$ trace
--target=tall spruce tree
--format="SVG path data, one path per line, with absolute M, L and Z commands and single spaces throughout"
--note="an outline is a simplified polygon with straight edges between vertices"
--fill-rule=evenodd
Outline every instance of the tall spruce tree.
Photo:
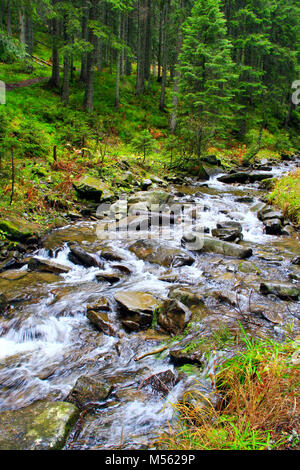
M 181 121 L 192 134 L 195 149 L 199 160 L 210 136 L 215 135 L 216 131 L 221 131 L 228 123 L 228 118 L 233 110 L 231 100 L 233 92 L 231 83 L 235 78 L 231 56 L 231 45 L 226 36 L 226 22 L 223 14 L 220 9 L 220 0 L 196 0 L 190 16 L 183 25 L 183 43 L 181 53 L 179 54 L 180 86 L 179 92 Z

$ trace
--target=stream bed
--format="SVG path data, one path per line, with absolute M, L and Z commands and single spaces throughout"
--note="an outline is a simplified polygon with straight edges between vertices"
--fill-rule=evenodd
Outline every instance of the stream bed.
M 20 269 L 7 271 L 0 275 L 0 291 L 8 297 L 11 307 L 7 314 L 0 318 L 0 411 L 21 409 L 38 400 L 66 401 L 79 377 L 99 377 L 109 389 L 107 396 L 92 406 L 83 409 L 65 444 L 64 449 L 152 449 L 158 436 L 174 418 L 174 403 L 183 397 L 185 392 L 195 387 L 210 399 L 213 388 L 211 378 L 219 362 L 234 352 L 229 343 L 216 350 L 200 362 L 195 359 L 176 361 L 170 351 L 178 349 L 185 340 L 180 335 L 170 336 L 154 322 L 147 328 L 132 331 L 124 326 L 116 296 L 121 293 L 137 292 L 150 295 L 160 301 L 179 296 L 182 303 L 186 302 L 192 313 L 190 336 L 205 337 L 224 333 L 234 335 L 239 334 L 241 322 L 248 334 L 280 340 L 299 333 L 300 307 L 299 301 L 261 294 L 260 287 L 262 282 L 284 282 L 299 286 L 299 265 L 291 263 L 300 253 L 300 246 L 297 232 L 289 236 L 266 235 L 263 224 L 256 215 L 263 194 L 257 183 L 240 185 L 221 184 L 216 174 L 205 183 L 188 178 L 184 185 L 171 185 L 164 189 L 176 203 L 195 204 L 201 208 L 203 227 L 208 234 L 219 224 L 235 221 L 241 225 L 243 235 L 240 246 L 252 248 L 252 256 L 245 260 L 213 253 L 192 253 L 181 246 L 181 230 L 175 226 L 173 239 L 160 241 L 163 248 L 171 250 L 179 249 L 194 259 L 186 263 L 154 263 L 130 250 L 133 240 L 99 240 L 97 234 L 98 220 L 81 220 L 51 232 L 44 238 L 41 249 L 29 256 L 56 263 L 67 268 L 65 273 L 59 274 L 29 270 L 27 264 Z M 95 327 L 87 317 L 88 306 L 95 304 L 103 296 L 107 302 L 105 309 L 108 321 L 115 334 L 106 334 Z M 99 266 L 84 267 L 71 261 L 70 252 L 73 242 L 99 260 Z M 271 170 L 276 177 L 290 171 L 296 163 L 282 164 Z M 160 387 L 148 378 L 156 375 L 166 382 Z M 191 366 L 188 374 L 184 367 L 185 363 Z M 139 240 L 147 236 L 141 230 Z M 142 356 L 159 349 L 157 354 Z M 117 274 L 113 281 L 109 275 Z

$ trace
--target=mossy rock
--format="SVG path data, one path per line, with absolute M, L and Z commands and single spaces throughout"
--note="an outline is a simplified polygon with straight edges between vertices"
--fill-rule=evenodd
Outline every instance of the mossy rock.
M 0 220 L 0 230 L 6 233 L 7 238 L 11 240 L 21 241 L 25 241 L 33 237 L 37 237 L 40 235 L 39 228 L 37 225 L 29 222 L 25 219 L 20 217 L 7 217 Z
M 260 275 L 261 273 L 260 269 L 253 263 L 248 261 L 244 261 L 239 264 L 239 271 L 247 274 L 254 273 Z
M 48 402 L 40 401 L 19 410 L 7 411 L 0 413 L 0 450 L 55 450 L 62 449 L 70 432 L 78 417 L 79 411 L 73 404 L 64 402 Z
M 103 194 L 105 194 L 106 200 L 108 197 L 113 195 L 113 193 L 109 191 L 111 189 L 107 185 L 94 176 L 85 175 L 77 181 L 72 183 L 80 197 L 98 202 L 101 200 Z

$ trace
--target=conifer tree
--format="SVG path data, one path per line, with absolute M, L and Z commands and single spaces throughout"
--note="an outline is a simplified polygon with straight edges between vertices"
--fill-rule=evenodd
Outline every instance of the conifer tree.
M 194 146 L 199 159 L 210 135 L 223 128 L 228 124 L 228 118 L 232 110 L 231 100 L 232 96 L 232 90 L 230 82 L 235 79 L 231 57 L 231 45 L 226 36 L 226 24 L 224 16 L 220 9 L 220 0 L 196 0 L 190 16 L 183 25 L 183 43 L 181 52 L 179 56 L 180 84 L 179 94 L 181 106 L 181 118 L 185 123 L 185 127 L 192 131 Z

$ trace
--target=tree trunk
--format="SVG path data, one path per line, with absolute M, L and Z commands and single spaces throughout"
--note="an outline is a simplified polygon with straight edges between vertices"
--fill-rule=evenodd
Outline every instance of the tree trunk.
M 59 31 L 59 22 L 57 18 L 53 18 L 52 21 L 52 74 L 50 80 L 50 84 L 55 87 L 59 88 L 59 78 L 60 73 L 59 66 L 59 53 L 58 49 Z M 57 4 L 57 0 L 53 0 L 53 5 Z
M 12 35 L 11 22 L 11 5 L 10 0 L 7 0 L 7 32 L 10 37 Z
M 165 95 L 167 76 L 167 40 L 168 36 L 167 32 L 168 28 L 168 15 L 170 0 L 166 0 L 164 7 L 163 24 L 163 32 L 162 36 L 163 46 L 162 52 L 163 58 L 163 68 L 161 84 L 161 90 L 160 103 L 159 107 L 160 111 L 164 111 L 165 107 Z
M 87 56 L 87 77 L 85 94 L 84 99 L 84 108 L 89 112 L 93 111 L 94 91 L 94 73 L 96 50 L 96 37 L 93 32 L 93 30 L 89 28 L 88 38 L 93 47 L 92 51 L 89 52 Z M 97 1 L 93 0 L 91 3 L 90 15 L 89 16 L 91 20 L 96 19 L 96 5 Z
M 82 32 L 81 36 L 83 40 L 88 40 L 88 19 L 89 15 L 88 0 L 82 0 Z M 83 52 L 81 60 L 81 65 L 80 80 L 85 83 L 87 80 L 87 66 L 88 54 Z
M 20 34 L 19 36 L 20 40 L 21 43 L 25 45 L 26 43 L 26 21 L 24 5 L 23 4 L 20 8 L 19 13 Z
M 122 51 L 118 48 L 117 52 L 116 69 L 116 80 L 115 101 L 115 106 L 117 112 L 119 109 L 119 104 L 120 84 L 121 63 L 121 57 Z M 118 39 L 120 39 L 121 35 L 121 26 L 122 22 L 121 13 L 120 11 L 118 14 L 118 32 L 117 30 Z
M 62 101 L 67 104 L 69 103 L 70 82 L 70 76 L 71 62 L 71 58 L 69 54 L 64 55 L 64 65 L 63 78 L 62 97 Z

